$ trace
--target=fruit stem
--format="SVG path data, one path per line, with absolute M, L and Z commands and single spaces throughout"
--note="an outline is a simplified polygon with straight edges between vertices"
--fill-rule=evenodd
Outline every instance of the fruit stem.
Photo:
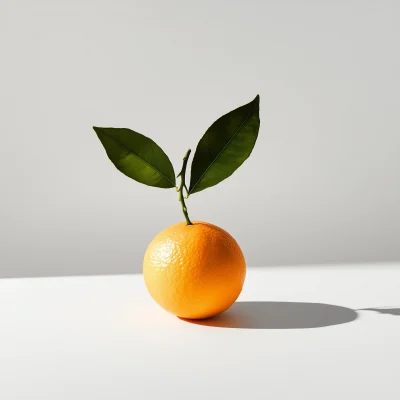
M 177 177 L 181 177 L 181 180 L 179 188 L 177 190 L 179 194 L 178 197 L 180 203 L 181 203 L 183 214 L 184 214 L 187 225 L 193 225 L 188 215 L 188 213 L 184 198 L 183 189 L 185 188 L 187 192 L 188 192 L 185 181 L 186 169 L 189 156 L 191 152 L 190 148 L 186 153 L 183 159 L 183 163 L 182 168 L 180 172 L 177 176 Z

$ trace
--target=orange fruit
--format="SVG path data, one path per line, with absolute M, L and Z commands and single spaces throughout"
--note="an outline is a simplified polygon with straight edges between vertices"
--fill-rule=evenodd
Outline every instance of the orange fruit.
M 143 273 L 146 286 L 153 299 L 163 308 L 178 317 L 192 319 L 201 319 L 211 317 L 224 311 L 233 304 L 241 292 L 245 278 L 246 268 L 245 260 L 242 251 L 233 237 L 224 230 L 212 224 L 195 221 L 191 226 L 183 222 L 171 226 L 159 233 L 149 245 L 144 256 Z

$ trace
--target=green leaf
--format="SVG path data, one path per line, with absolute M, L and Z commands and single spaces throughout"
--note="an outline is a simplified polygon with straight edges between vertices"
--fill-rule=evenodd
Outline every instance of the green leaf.
M 221 117 L 211 125 L 198 143 L 191 167 L 191 178 L 189 194 L 195 193 L 218 184 L 219 183 L 230 176 L 249 157 L 257 139 L 260 124 L 259 113 L 259 94 L 253 101 L 226 114 Z
M 116 168 L 127 176 L 137 181 L 146 185 L 163 188 L 170 188 L 175 187 L 175 174 L 171 163 L 168 157 L 165 153 L 154 141 L 139 133 L 125 128 L 107 128 L 93 127 L 98 137 L 103 145 L 110 160 L 112 161 Z

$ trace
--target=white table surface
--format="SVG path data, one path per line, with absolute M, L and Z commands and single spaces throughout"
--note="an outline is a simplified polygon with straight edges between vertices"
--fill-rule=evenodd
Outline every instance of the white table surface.
M 0 280 L 0 398 L 6 400 L 62 400 L 211 399 L 305 399 L 309 400 L 350 399 L 400 399 L 400 264 L 382 265 L 249 268 L 244 290 L 238 301 L 229 311 L 204 325 L 186 322 L 167 313 L 157 306 L 147 293 L 141 275 L 119 276 L 17 279 Z

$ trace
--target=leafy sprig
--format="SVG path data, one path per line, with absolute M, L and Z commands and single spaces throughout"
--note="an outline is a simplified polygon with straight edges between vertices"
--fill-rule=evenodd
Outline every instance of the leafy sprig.
M 215 121 L 207 130 L 197 145 L 191 166 L 191 176 L 189 190 L 185 182 L 187 163 L 191 152 L 189 149 L 183 159 L 183 166 L 177 177 L 181 178 L 181 184 L 177 188 L 174 169 L 170 160 L 164 151 L 151 139 L 135 131 L 124 128 L 109 128 L 93 127 L 109 158 L 117 169 L 129 177 L 145 185 L 162 188 L 171 188 L 176 187 L 187 224 L 191 225 L 184 198 L 183 190 L 185 189 L 187 194 L 186 198 L 193 194 L 218 184 L 233 174 L 251 154 L 258 136 L 260 123 L 259 112 L 259 95 L 254 100 L 224 115 Z

